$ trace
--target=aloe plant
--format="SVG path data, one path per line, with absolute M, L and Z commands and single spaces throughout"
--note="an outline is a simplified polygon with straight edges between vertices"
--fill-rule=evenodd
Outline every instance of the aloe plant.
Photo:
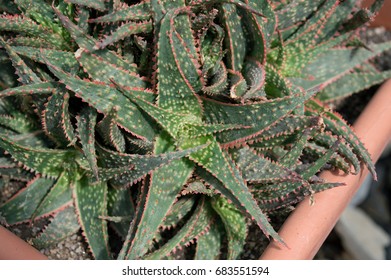
M 32 243 L 39 248 L 49 246 L 80 230 L 95 259 L 166 259 L 178 249 L 194 243 L 195 259 L 216 259 L 221 257 L 223 244 L 227 244 L 227 259 L 240 258 L 250 225 L 255 222 L 265 235 L 283 243 L 268 219 L 269 213 L 289 209 L 305 197 L 342 184 L 325 182 L 316 175 L 325 167 L 358 173 L 363 162 L 376 178 L 373 164 L 364 146 L 341 116 L 326 107 L 328 101 L 347 96 L 381 82 L 391 76 L 391 72 L 380 72 L 367 62 L 391 47 L 390 43 L 366 46 L 357 37 L 358 31 L 379 11 L 382 1 L 376 1 L 370 9 L 359 9 L 353 1 L 325 1 L 212 0 L 140 1 L 132 5 L 120 0 L 110 1 L 99 0 L 79 1 L 16 0 L 1 2 L 0 31 L 1 58 L 0 145 L 2 152 L 0 174 L 3 179 L 27 181 L 26 186 L 0 206 L 1 215 L 9 225 L 50 217 L 50 223 Z M 109 240 L 122 239 L 120 250 L 111 249 Z M 170 228 L 170 237 L 164 234 Z

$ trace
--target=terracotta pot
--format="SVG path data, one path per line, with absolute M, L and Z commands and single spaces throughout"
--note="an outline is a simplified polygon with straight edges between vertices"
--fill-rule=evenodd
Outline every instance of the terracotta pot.
M 346 186 L 331 189 L 314 195 L 315 204 L 311 206 L 308 198 L 300 203 L 285 222 L 279 232 L 280 235 L 289 248 L 283 246 L 274 241 L 271 242 L 262 255 L 260 259 L 312 259 L 315 255 L 333 228 L 342 213 L 368 173 L 368 169 L 363 167 L 361 173 L 357 175 L 344 175 L 340 173 L 325 172 L 321 174 L 321 177 L 330 182 L 344 182 Z M 372 159 L 375 163 L 385 147 L 389 142 L 391 138 L 391 79 L 383 84 L 354 125 L 354 129 L 359 138 L 363 141 L 370 154 L 372 155 Z
M 47 260 L 48 258 L 42 254 L 37 250 L 21 239 L 0 225 L 0 260 Z

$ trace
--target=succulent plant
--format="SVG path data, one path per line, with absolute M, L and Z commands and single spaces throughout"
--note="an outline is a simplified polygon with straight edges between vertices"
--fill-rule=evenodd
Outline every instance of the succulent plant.
M 95 259 L 167 259 L 177 250 L 193 243 L 191 256 L 197 259 L 238 258 L 243 250 L 250 224 L 255 222 L 267 237 L 283 242 L 268 220 L 269 213 L 290 208 L 305 197 L 342 184 L 325 182 L 317 176 L 320 170 L 328 167 L 358 173 L 363 162 L 376 177 L 370 155 L 347 123 L 327 106 L 327 102 L 350 95 L 378 83 L 391 76 L 391 72 L 380 72 L 368 61 L 391 47 L 389 43 L 367 46 L 358 39 L 358 34 L 379 10 L 383 1 L 376 1 L 370 9 L 359 9 L 353 0 L 340 1 L 196 0 L 155 1 L 91 0 L 87 1 L 69 0 L 0 1 L 1 60 L 0 145 L 2 151 L 0 174 L 3 180 L 26 181 L 26 186 L 0 206 L 1 215 L 9 225 L 50 217 L 50 224 L 31 242 L 38 248 L 49 246 L 81 230 Z M 112 242 L 119 239 L 120 249 L 113 249 Z M 226 244 L 226 255 L 222 254 L 222 244 Z

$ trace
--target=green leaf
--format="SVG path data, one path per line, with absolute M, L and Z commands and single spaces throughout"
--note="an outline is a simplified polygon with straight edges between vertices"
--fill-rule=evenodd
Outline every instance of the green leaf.
M 0 123 L 1 125 L 14 131 L 22 134 L 27 135 L 31 132 L 37 129 L 35 124 L 32 120 L 26 119 L 25 115 L 24 115 L 19 112 L 11 116 L 7 115 L 0 115 Z M 13 139 L 18 138 L 17 136 L 12 136 Z M 34 138 L 32 134 L 30 139 Z M 37 132 L 34 133 L 38 134 Z
M 329 161 L 329 164 L 338 169 L 343 171 L 345 174 L 349 174 L 351 171 L 351 163 L 346 160 L 340 153 L 339 149 L 336 154 L 331 157 Z M 327 149 L 324 147 L 311 142 L 307 144 L 303 152 L 304 157 L 308 157 L 314 160 L 315 160 L 321 157 L 326 153 Z
M 217 72 L 214 75 L 210 80 L 208 85 L 203 87 L 202 91 L 209 95 L 214 95 L 223 94 L 226 89 L 228 85 L 228 75 L 227 70 L 223 62 L 220 62 Z
M 82 66 L 92 79 L 106 83 L 110 84 L 112 80 L 120 85 L 125 87 L 140 88 L 146 88 L 146 84 L 145 79 L 139 76 L 136 72 L 132 72 L 116 65 L 117 64 L 113 64 L 102 55 L 96 52 L 90 52 L 84 49 L 80 48 L 75 54 L 76 59 Z
M 321 169 L 332 157 L 335 153 L 339 144 L 339 141 L 336 141 L 332 147 L 321 157 L 319 158 L 315 161 L 310 164 L 309 165 L 304 171 L 300 172 L 301 176 L 306 180 L 310 180 L 312 176 L 313 176 L 318 173 Z
M 125 138 L 117 124 L 117 112 L 116 108 L 111 109 L 97 125 L 97 129 L 103 140 L 105 144 L 113 147 L 119 152 L 125 152 Z
M 191 211 L 196 203 L 196 199 L 195 196 L 187 196 L 180 198 L 178 201 L 173 204 L 169 212 L 165 218 L 163 222 L 163 228 L 171 228 L 177 226 L 181 219 L 182 219 L 191 212 Z
M 139 109 L 123 95 L 115 89 L 107 85 L 101 83 L 82 80 L 71 76 L 52 65 L 48 65 L 50 70 L 65 84 L 68 89 L 74 92 L 82 99 L 100 112 L 107 114 L 114 107 L 118 109 L 117 118 L 118 124 L 127 130 L 140 137 L 152 140 L 155 135 L 155 131 L 153 125 Z M 133 94 L 141 96 L 147 100 L 151 101 L 155 98 L 154 95 L 149 92 L 142 89 L 131 89 Z
M 30 67 L 26 65 L 26 64 L 14 50 L 13 48 L 6 43 L 5 42 L 1 37 L 0 40 L 0 44 L 7 52 L 12 62 L 12 64 L 17 71 L 18 72 L 16 72 L 20 79 L 19 81 L 24 84 L 37 83 L 41 82 L 41 79 L 36 75 L 38 74 L 34 73 Z
M 96 44 L 97 46 L 98 41 L 93 38 L 85 33 L 85 31 L 78 26 L 73 23 L 70 19 L 65 16 L 57 9 L 53 8 L 58 18 L 59 18 L 63 25 L 69 32 L 72 37 L 76 42 L 79 47 L 98 54 L 106 60 L 113 64 L 133 72 L 136 72 L 137 68 L 135 64 L 130 63 L 124 59 L 114 52 L 106 49 L 97 51 L 95 49 Z
M 72 199 L 71 180 L 70 176 L 67 172 L 63 172 L 65 173 L 61 174 L 53 186 L 50 190 L 45 196 L 37 208 L 32 217 L 33 220 L 42 217 L 46 216 L 51 215 L 63 209 L 67 206 L 72 203 Z
M 64 89 L 60 89 L 53 94 L 48 98 L 48 102 L 46 103 L 42 118 L 43 129 L 49 137 L 55 141 L 60 147 L 66 147 L 75 143 L 76 142 L 76 138 L 73 127 L 71 122 L 71 118 L 69 110 L 69 101 L 70 97 L 68 91 L 67 93 Z
M 70 73 L 75 73 L 79 70 L 80 66 L 78 62 L 75 58 L 75 54 L 73 52 L 57 50 L 42 48 L 41 44 L 40 47 L 16 46 L 12 47 L 15 52 L 24 57 L 26 57 L 40 63 L 46 64 L 45 58 L 46 59 L 52 62 L 63 70 Z
M 35 148 L 21 145 L 11 140 L 5 135 L 0 135 L 0 147 L 9 152 L 13 158 L 22 163 L 25 167 L 34 171 L 42 174 L 46 176 L 57 178 L 64 170 L 69 170 L 75 168 L 75 158 L 78 158 L 78 152 L 74 150 L 63 150 L 39 148 Z
M 82 0 L 84 1 L 78 0 L 66 0 L 64 1 L 69 2 L 75 4 L 84 6 L 90 8 L 95 9 L 101 11 L 105 11 L 106 9 L 105 0 Z
M 248 39 L 249 56 L 254 58 L 260 62 L 264 66 L 266 59 L 266 52 L 270 45 L 271 39 L 274 33 L 277 26 L 277 19 L 275 14 L 272 8 L 270 1 L 264 0 L 246 0 L 242 2 L 244 2 L 248 5 L 250 9 L 241 9 L 242 20 L 247 27 L 246 34 L 245 34 Z M 254 13 L 254 11 L 260 12 L 262 15 Z
M 270 160 L 257 154 L 252 150 L 248 148 L 240 148 L 242 149 L 233 150 L 230 154 L 236 165 L 242 174 L 244 179 L 249 182 L 265 183 L 269 183 L 285 181 L 294 181 L 301 180 L 301 177 L 295 172 L 285 167 L 279 162 L 273 162 Z
M 306 196 L 311 194 L 308 185 L 303 182 L 283 182 L 277 184 L 262 186 L 253 190 L 253 192 L 261 209 L 267 213 L 280 209 L 291 206 L 300 201 Z
M 43 39 L 50 44 L 54 45 L 60 49 L 67 50 L 71 47 L 69 45 L 60 34 L 55 33 L 49 28 L 41 25 L 32 20 L 19 15 L 11 16 L 6 16 L 2 15 L 4 16 L 0 16 L 0 30 L 5 31 L 9 31 L 17 33 L 25 34 L 32 37 L 37 37 Z
M 144 33 L 149 33 L 151 32 L 153 27 L 151 22 L 149 21 L 145 21 L 147 22 L 132 22 L 126 23 L 117 28 L 113 33 L 108 36 L 102 41 L 98 43 L 97 48 L 99 49 L 103 49 L 112 44 L 132 35 Z
M 15 4 L 17 4 L 18 8 L 26 14 L 31 18 L 38 22 L 42 24 L 46 22 L 46 21 L 53 20 L 54 14 L 51 8 L 51 7 L 46 1 L 42 0 L 14 0 Z
M 137 207 L 140 220 L 136 220 L 130 230 L 131 234 L 128 239 L 129 247 L 122 248 L 123 257 L 127 259 L 134 259 L 141 258 L 147 251 L 151 241 L 169 210 L 177 198 L 177 196 L 185 183 L 192 174 L 194 165 L 185 158 L 180 160 L 175 160 L 170 163 L 159 168 L 152 173 L 148 189 L 148 193 L 145 193 L 145 198 L 142 198 L 143 204 Z M 156 142 L 155 153 L 166 152 L 166 141 L 163 137 L 159 137 Z
M 211 207 L 206 203 L 208 203 L 205 199 L 201 199 L 198 204 L 196 209 L 191 217 L 179 231 L 166 243 L 162 247 L 148 255 L 143 259 L 150 259 L 148 260 L 157 259 L 161 259 L 166 256 L 171 252 L 177 249 L 185 246 L 189 244 L 195 239 L 196 239 L 205 232 L 212 220 L 212 216 Z
M 204 234 L 198 237 L 196 251 L 194 259 L 197 260 L 215 260 L 219 259 L 222 241 L 223 238 L 222 233 L 224 230 L 223 226 L 216 221 L 211 225 L 209 230 Z
M 317 131 L 313 128 L 306 128 L 296 140 L 289 151 L 283 156 L 281 158 L 280 157 L 278 162 L 282 165 L 288 168 L 292 168 L 297 165 L 305 147 L 308 142 L 314 135 Z
M 245 126 L 249 126 L 252 128 L 241 129 L 219 132 L 217 135 L 218 142 L 226 144 L 233 144 L 259 136 L 262 132 L 286 116 L 296 108 L 301 105 L 316 92 L 309 91 L 306 93 L 296 93 L 286 97 L 248 104 L 240 105 L 225 103 L 220 102 L 204 98 L 202 98 L 205 117 L 207 123 L 235 124 Z M 293 91 L 299 89 L 292 87 Z
M 85 32 L 88 32 L 89 28 L 90 14 L 90 10 L 87 8 L 83 6 L 78 6 L 76 7 L 78 18 L 77 26 L 82 30 Z
M 201 124 L 198 118 L 193 116 L 194 115 L 175 113 L 161 108 L 146 101 L 131 95 L 125 91 L 121 91 L 144 111 L 155 120 L 176 140 L 180 143 L 199 137 L 212 134 L 221 131 L 233 129 L 238 128 L 242 127 L 234 125 L 216 124 Z
M 241 72 L 237 71 L 234 71 L 229 69 L 228 72 L 228 77 L 230 81 L 230 97 L 235 99 L 242 98 L 243 96 L 246 92 L 248 88 L 248 85 Z
M 6 222 L 11 225 L 23 222 L 29 221 L 44 197 L 53 185 L 53 180 L 44 178 L 36 177 L 28 183 L 26 187 L 21 190 L 2 205 L 0 207 L 0 211 L 1 215 L 5 218 Z
M 220 197 L 212 201 L 212 207 L 219 215 L 224 224 L 225 229 L 227 233 L 228 243 L 228 254 L 227 259 L 238 259 L 242 251 L 246 241 L 247 233 L 247 223 L 246 219 L 242 214 L 242 213 L 225 199 Z
M 246 53 L 245 36 L 241 23 L 241 19 L 237 12 L 237 8 L 230 4 L 223 4 L 221 9 L 222 13 L 222 24 L 224 25 L 226 37 L 224 38 L 224 42 L 227 52 L 227 68 L 236 71 L 241 71 Z
M 149 155 L 125 154 L 109 151 L 101 147 L 98 149 L 102 164 L 106 164 L 107 168 L 99 168 L 98 172 L 100 181 L 106 181 L 110 179 L 114 179 L 115 184 L 121 186 L 129 186 L 143 178 L 154 170 L 171 162 L 179 159 L 184 158 L 193 152 L 202 149 L 202 145 L 201 147 L 195 147 L 180 151 L 170 151 L 165 153 Z
M 228 155 L 224 154 L 217 142 L 212 140 L 214 138 L 209 137 L 210 143 L 207 147 L 198 152 L 196 152 L 190 155 L 190 159 L 194 161 L 203 168 L 205 169 L 222 183 L 222 184 L 212 186 L 219 191 L 228 199 L 232 201 L 239 210 L 245 210 L 258 225 L 262 230 L 266 236 L 270 236 L 279 241 L 283 241 L 281 239 L 269 223 L 267 218 L 258 206 L 245 183 L 243 178 L 231 160 L 230 160 Z
M 311 80 L 295 79 L 290 79 L 295 83 L 302 86 L 306 89 L 317 85 L 331 83 L 350 71 L 385 51 L 391 49 L 391 45 L 387 42 L 370 46 L 371 50 L 359 48 L 334 49 L 326 52 L 306 67 L 301 75 L 307 77 L 311 77 Z
M 326 2 L 323 0 L 311 1 L 299 0 L 295 0 L 297 1 L 292 1 L 282 9 L 277 12 L 278 19 L 278 26 L 281 30 L 289 27 L 296 23 L 305 22 L 310 17 L 312 13 L 314 13 L 323 2 Z
M 89 184 L 86 177 L 76 179 L 73 195 L 78 219 L 89 247 L 95 259 L 111 259 L 110 252 L 108 245 L 108 241 L 107 222 L 103 219 L 99 217 L 103 216 L 107 216 L 107 187 L 106 183 L 101 183 L 94 185 Z
M 259 61 L 253 60 L 247 60 L 244 65 L 243 74 L 244 77 L 249 87 L 248 91 L 244 94 L 244 98 L 248 99 L 251 98 L 258 98 L 266 95 L 263 86 L 264 88 L 265 80 L 265 72 L 266 72 L 264 68 Z
M 157 37 L 157 67 L 159 70 L 156 77 L 157 81 L 158 105 L 164 109 L 169 109 L 173 108 L 177 113 L 191 114 L 198 119 L 201 119 L 201 107 L 198 98 L 195 94 L 202 88 L 195 59 L 194 54 L 197 54 L 193 37 L 190 27 L 189 15 L 185 14 L 176 15 L 176 10 L 169 10 L 163 18 L 159 26 Z M 185 3 L 181 1 L 175 4 L 181 5 Z
M 108 202 L 107 206 L 109 218 L 111 216 L 116 217 L 116 216 L 125 218 L 124 220 L 116 223 L 112 223 L 112 226 L 117 233 L 118 233 L 124 240 L 129 229 L 130 223 L 135 213 L 135 207 L 129 189 L 122 189 L 108 188 Z
M 68 237 L 78 232 L 80 228 L 75 211 L 74 207 L 70 206 L 59 212 L 55 216 L 41 234 L 32 240 L 32 243 L 35 248 L 40 249 L 47 248 L 51 246 L 56 245 L 63 240 Z
M 95 147 L 95 130 L 97 115 L 96 111 L 89 107 L 85 107 L 81 112 L 76 118 L 77 120 L 77 130 L 80 140 L 82 147 L 82 151 L 88 162 L 90 170 L 91 170 L 95 179 L 99 179 L 98 170 L 97 159 Z
M 350 146 L 344 141 L 340 141 L 342 142 L 338 145 L 337 152 L 345 158 L 354 168 L 354 173 L 352 174 L 357 174 L 360 170 L 360 163 L 357 157 Z M 340 137 L 332 135 L 329 131 L 324 133 L 320 133 L 314 138 L 314 142 L 326 148 L 326 149 L 330 149 L 332 146 Z
M 0 97 L 12 96 L 23 95 L 34 95 L 47 94 L 51 94 L 57 91 L 58 91 L 58 84 L 55 82 L 43 82 L 39 83 L 29 84 L 6 89 L 0 92 Z
M 374 85 L 379 84 L 387 79 L 391 78 L 391 71 L 383 71 L 385 72 L 371 73 L 353 73 L 347 74 L 342 77 L 322 90 L 317 96 L 318 99 L 325 102 L 329 102 L 345 98 L 353 94 L 364 90 L 369 88 Z
M 320 126 L 322 122 L 321 118 L 316 116 L 312 117 L 299 115 L 290 115 L 275 124 L 261 134 L 260 137 L 250 141 L 249 145 L 257 150 L 263 150 L 270 149 L 276 146 L 283 145 L 293 144 L 296 140 L 300 132 L 304 130 L 309 127 Z
M 372 175 L 375 179 L 377 178 L 375 168 L 370 155 L 361 141 L 354 133 L 348 124 L 336 113 L 334 113 L 329 110 L 315 101 L 312 100 L 305 105 L 312 111 L 318 112 L 316 114 L 323 113 L 323 119 L 327 129 L 329 129 L 333 134 L 342 136 L 348 144 L 352 147 L 354 152 L 359 159 L 363 161 L 368 168 Z M 356 172 L 360 172 L 357 169 Z
M 120 21 L 129 21 L 147 20 L 151 18 L 150 4 L 145 2 L 141 2 L 141 3 L 136 4 L 126 7 L 124 7 L 120 9 L 109 14 L 104 15 L 94 19 L 91 19 L 90 22 L 103 23 L 114 23 Z

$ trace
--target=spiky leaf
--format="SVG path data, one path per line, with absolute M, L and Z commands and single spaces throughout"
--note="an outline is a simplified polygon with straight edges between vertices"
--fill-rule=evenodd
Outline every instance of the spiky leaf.
M 89 184 L 87 177 L 82 177 L 75 182 L 74 192 L 73 190 L 74 201 L 78 218 L 80 224 L 87 242 L 92 253 L 96 259 L 110 259 L 111 257 L 108 245 L 108 241 L 107 222 L 99 217 L 103 216 L 107 216 L 107 183 L 101 183 L 94 185 Z

